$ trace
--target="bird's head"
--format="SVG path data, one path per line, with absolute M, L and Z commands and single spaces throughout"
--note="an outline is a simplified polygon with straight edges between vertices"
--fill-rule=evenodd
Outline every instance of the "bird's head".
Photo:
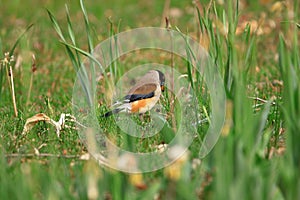
M 157 70 L 155 71 L 157 71 L 159 75 L 159 79 L 161 88 L 161 91 L 164 92 L 165 81 L 165 77 L 163 73 L 161 71 Z

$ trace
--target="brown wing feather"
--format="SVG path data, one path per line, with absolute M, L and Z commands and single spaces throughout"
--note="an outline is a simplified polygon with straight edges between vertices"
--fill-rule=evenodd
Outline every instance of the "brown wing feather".
M 152 83 L 147 83 L 149 84 L 145 84 L 138 87 L 134 87 L 127 93 L 130 94 L 145 94 L 145 95 L 155 91 L 157 89 L 157 85 Z

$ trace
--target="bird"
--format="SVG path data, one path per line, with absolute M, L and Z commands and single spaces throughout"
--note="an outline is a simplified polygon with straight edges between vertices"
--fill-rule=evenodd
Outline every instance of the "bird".
M 150 70 L 142 77 L 138 80 L 134 86 L 130 89 L 125 97 L 120 101 L 113 105 L 114 109 L 105 113 L 102 117 L 108 117 L 112 115 L 120 112 L 135 113 L 143 114 L 152 109 L 158 101 L 162 92 L 164 92 L 165 86 L 165 76 L 161 71 L 157 70 Z

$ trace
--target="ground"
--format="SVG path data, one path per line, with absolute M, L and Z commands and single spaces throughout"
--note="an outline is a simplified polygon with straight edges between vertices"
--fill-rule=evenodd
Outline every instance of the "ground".
M 229 2 L 217 1 L 132 1 L 62 1 L 30 0 L 23 2 L 16 0 L 6 2 L 0 1 L 0 50 L 1 54 L 0 91 L 0 199 L 32 199 L 41 198 L 58 199 L 242 199 L 299 199 L 300 184 L 299 177 L 300 157 L 299 152 L 300 96 L 299 16 L 299 1 L 274 1 L 270 0 Z M 91 45 L 95 46 L 116 33 L 143 27 L 166 27 L 166 16 L 168 20 L 168 29 L 179 31 L 191 37 L 207 51 L 221 78 L 226 98 L 226 111 L 224 124 L 217 142 L 210 153 L 203 157 L 199 157 L 199 149 L 209 126 L 212 106 L 209 88 L 205 84 L 201 75 L 184 59 L 173 54 L 149 49 L 134 52 L 121 57 L 108 67 L 104 75 L 99 75 L 96 110 L 98 122 L 108 138 L 122 148 L 141 153 L 163 150 L 174 137 L 181 119 L 178 114 L 180 110 L 179 101 L 167 90 L 160 99 L 158 112 L 163 112 L 165 123 L 160 133 L 151 138 L 143 139 L 128 136 L 117 127 L 112 118 L 106 119 L 99 117 L 110 109 L 113 94 L 109 83 L 115 84 L 117 79 L 137 65 L 154 62 L 174 67 L 189 82 L 183 90 L 190 107 L 193 97 L 197 98 L 198 117 L 205 120 L 197 125 L 195 139 L 183 156 L 172 164 L 156 171 L 144 173 L 132 174 L 114 170 L 93 158 L 76 130 L 70 127 L 77 126 L 75 121 L 66 121 L 67 126 L 61 127 L 59 138 L 51 120 L 58 121 L 62 113 L 74 114 L 72 99 L 77 67 L 74 63 L 83 60 Z M 146 129 L 151 126 L 150 113 L 143 116 L 132 115 L 134 121 Z M 25 120 L 37 114 L 38 119 L 33 117 L 32 128 L 24 133 Z M 133 84 L 137 75 L 123 79 L 124 83 Z M 134 165 L 135 161 L 130 160 L 129 166 Z M 66 39 L 61 37 L 58 26 Z M 72 42 L 73 35 L 76 39 L 76 43 Z M 191 90 L 195 91 L 191 96 Z

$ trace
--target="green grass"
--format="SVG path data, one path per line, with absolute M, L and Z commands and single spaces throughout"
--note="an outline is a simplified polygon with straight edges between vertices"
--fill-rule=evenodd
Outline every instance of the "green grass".
M 20 1 L 13 0 L 9 2 L 0 1 L 0 50 L 1 54 L 0 87 L 0 199 L 7 199 L 141 199 L 152 199 L 156 197 L 160 199 L 300 199 L 300 149 L 298 144 L 300 126 L 300 75 L 299 34 L 299 2 L 295 1 L 281 6 L 281 10 L 272 10 L 273 2 L 265 3 L 243 2 L 228 1 L 224 5 L 207 2 L 197 6 L 188 1 L 171 1 L 171 8 L 178 7 L 180 17 L 170 16 L 172 26 L 197 39 L 208 51 L 223 80 L 226 93 L 226 115 L 225 126 L 217 143 L 209 154 L 197 166 L 200 145 L 209 124 L 205 123 L 197 127 L 198 136 L 189 148 L 188 158 L 158 171 L 135 175 L 119 172 L 97 164 L 96 160 L 80 158 L 88 152 L 75 130 L 65 128 L 61 133 L 61 137 L 57 138 L 54 127 L 46 123 L 39 121 L 27 135 L 21 135 L 26 119 L 41 111 L 55 120 L 59 119 L 60 113 L 72 113 L 72 98 L 73 86 L 80 63 L 89 55 L 95 45 L 116 33 L 138 27 L 161 26 L 164 1 L 141 1 L 85 2 L 61 1 L 55 3 L 33 0 L 20 7 Z M 99 116 L 110 108 L 101 87 L 111 88 L 127 70 L 131 69 L 133 65 L 155 62 L 168 65 L 175 63 L 175 69 L 185 74 L 199 101 L 199 112 L 201 118 L 206 118 L 205 109 L 209 113 L 211 109 L 209 94 L 202 77 L 185 60 L 167 53 L 150 50 L 143 50 L 117 60 L 106 70 L 112 75 L 105 77 L 106 83 L 99 83 L 97 112 Z M 121 147 L 140 152 L 148 152 L 154 150 L 155 146 L 173 139 L 173 120 L 178 123 L 177 106 L 172 113 L 171 94 L 166 92 L 160 102 L 166 113 L 165 118 L 167 122 L 160 134 L 148 139 L 137 139 L 121 132 L 112 119 L 97 118 L 109 138 Z M 12 62 L 18 117 L 14 117 L 14 112 L 8 78 L 6 72 L 7 65 L 2 64 L 5 52 L 11 51 L 19 37 L 32 22 L 34 24 L 19 41 L 14 51 L 15 62 Z M 35 54 L 37 71 L 32 72 L 32 54 Z M 27 104 L 30 77 L 33 81 L 28 103 Z M 139 124 L 146 124 L 137 116 L 132 117 Z M 250 29 L 255 26 L 254 21 L 261 25 L 257 30 Z M 243 26 L 243 22 L 252 20 L 252 24 Z M 224 24 L 228 24 L 228 33 L 223 30 Z M 289 15 L 293 11 L 294 16 Z

